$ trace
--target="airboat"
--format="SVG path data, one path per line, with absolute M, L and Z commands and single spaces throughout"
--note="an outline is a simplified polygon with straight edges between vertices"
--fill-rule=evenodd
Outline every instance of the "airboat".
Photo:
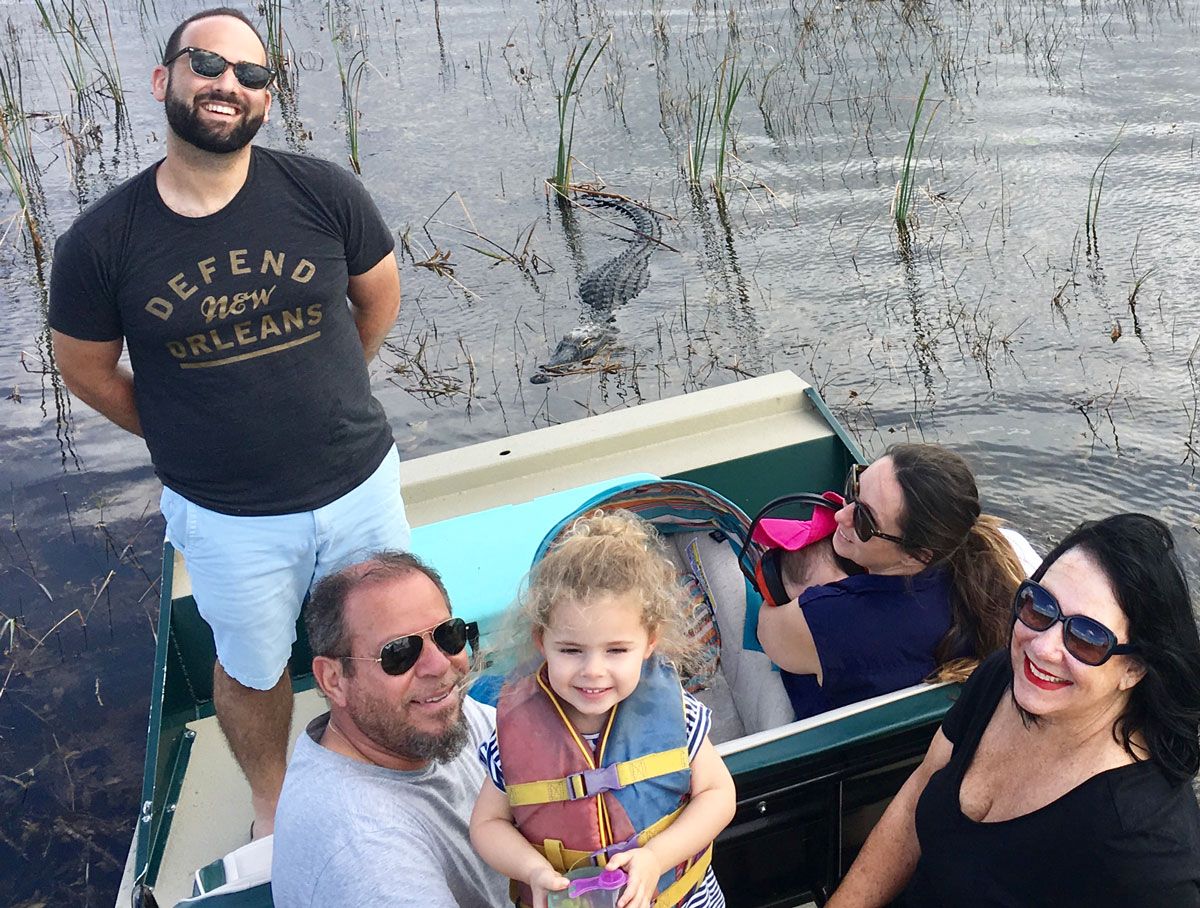
M 827 899 L 886 803 L 916 766 L 957 691 L 954 684 L 922 684 L 796 722 L 778 674 L 756 643 L 757 595 L 742 575 L 749 516 L 782 493 L 816 493 L 840 487 L 848 468 L 864 457 L 814 389 L 790 372 L 780 372 L 410 460 L 401 467 L 414 551 L 442 572 L 456 614 L 477 625 L 485 642 L 540 549 L 574 516 L 600 504 L 634 507 L 663 531 L 683 570 L 703 557 L 704 590 L 720 645 L 715 670 L 700 697 L 714 709 L 713 739 L 737 782 L 737 815 L 715 844 L 714 863 L 731 908 L 786 908 Z M 196 611 L 183 558 L 166 542 L 142 801 L 116 905 L 270 906 L 270 837 L 247 844 L 251 816 L 249 791 L 217 725 L 212 706 L 213 637 Z M 296 695 L 293 736 L 326 708 L 313 682 L 308 645 L 301 633 L 289 665 Z

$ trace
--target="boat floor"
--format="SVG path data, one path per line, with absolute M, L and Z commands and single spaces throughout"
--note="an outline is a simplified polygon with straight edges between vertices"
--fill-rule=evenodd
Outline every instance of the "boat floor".
M 249 786 L 237 765 L 214 716 L 186 723 L 195 735 L 182 787 L 171 821 L 171 828 L 154 891 L 159 905 L 167 908 L 192 895 L 193 874 L 201 866 L 227 854 L 250 841 L 250 825 L 253 818 Z M 328 709 L 326 701 L 315 688 L 296 694 L 288 749 L 289 759 L 297 737 L 311 720 Z M 118 907 L 131 905 L 133 852 L 132 848 L 117 900 Z

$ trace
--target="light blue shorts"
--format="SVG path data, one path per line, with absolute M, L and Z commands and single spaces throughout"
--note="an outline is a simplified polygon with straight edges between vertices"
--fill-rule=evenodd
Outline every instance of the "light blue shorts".
M 304 598 L 317 580 L 384 549 L 408 550 L 410 532 L 401 495 L 398 452 L 394 445 L 375 472 L 357 487 L 336 500 L 313 511 L 267 516 L 232 516 L 203 508 L 164 486 L 160 503 L 169 540 L 184 556 L 198 610 L 213 631 L 218 658 L 226 673 L 246 687 L 268 690 L 281 678 L 296 638 L 295 627 Z

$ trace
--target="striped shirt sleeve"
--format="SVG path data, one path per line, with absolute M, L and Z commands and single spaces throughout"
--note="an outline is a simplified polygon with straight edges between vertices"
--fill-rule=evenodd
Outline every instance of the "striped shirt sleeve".
M 493 784 L 501 791 L 506 791 L 496 732 L 493 730 L 491 736 L 479 747 L 478 756 Z
M 684 709 L 687 734 L 687 745 L 689 762 L 694 761 L 709 732 L 711 725 L 711 710 L 692 695 L 684 691 Z

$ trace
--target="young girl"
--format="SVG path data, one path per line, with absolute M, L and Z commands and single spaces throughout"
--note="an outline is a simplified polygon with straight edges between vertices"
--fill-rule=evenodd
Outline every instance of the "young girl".
M 719 908 L 725 901 L 709 865 L 712 841 L 734 816 L 734 782 L 708 737 L 710 711 L 682 689 L 669 657 L 687 655 L 690 646 L 681 631 L 684 593 L 653 529 L 625 510 L 582 517 L 534 569 L 519 603 L 518 621 L 537 669 L 506 681 L 497 704 L 497 734 L 479 750 L 488 772 L 470 823 L 471 843 L 489 864 L 518 883 L 521 905 L 546 908 L 548 892 L 567 889 L 566 871 L 591 865 L 624 870 L 629 878 L 617 908 L 646 908 L 657 897 L 656 908 Z

